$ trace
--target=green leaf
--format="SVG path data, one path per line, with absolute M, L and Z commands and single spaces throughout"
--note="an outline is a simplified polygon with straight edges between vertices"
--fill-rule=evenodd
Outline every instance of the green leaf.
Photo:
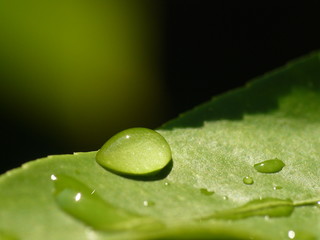
M 167 123 L 158 130 L 165 138 L 171 147 L 173 164 L 167 173 L 151 179 L 122 177 L 106 170 L 96 163 L 95 156 L 97 152 L 79 153 L 68 155 L 52 156 L 27 163 L 20 168 L 8 172 L 0 177 L 0 232 L 9 239 L 75 239 L 79 240 L 88 239 L 229 239 L 320 239 L 320 208 L 316 206 L 320 198 L 320 119 L 320 69 L 319 52 L 303 58 L 291 63 L 280 69 L 260 77 L 243 88 L 219 96 Z M 118 213 L 122 213 L 125 219 L 130 218 L 131 214 L 141 220 L 141 226 L 124 223 L 123 228 L 98 230 L 75 215 L 63 209 L 55 197 L 57 193 L 52 176 L 67 176 L 80 182 L 79 189 L 92 189 L 118 219 Z M 260 173 L 254 169 L 254 165 L 269 159 L 280 159 L 286 164 L 281 171 L 274 173 Z M 247 176 L 253 177 L 254 183 L 250 185 L 244 184 L 243 179 Z M 89 200 L 88 206 L 93 206 Z

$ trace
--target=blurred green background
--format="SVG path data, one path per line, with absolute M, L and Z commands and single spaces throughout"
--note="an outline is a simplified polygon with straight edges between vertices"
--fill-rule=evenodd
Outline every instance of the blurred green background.
M 0 55 L 1 67 L 1 103 L 2 117 L 13 129 L 3 136 L 7 142 L 13 136 L 24 140 L 17 142 L 8 158 L 14 155 L 30 154 L 27 146 L 32 142 L 37 146 L 29 146 L 33 152 L 39 150 L 41 156 L 48 148 L 49 152 L 64 152 L 96 150 L 112 134 L 125 128 L 137 126 L 146 126 L 154 128 L 164 121 L 166 101 L 159 65 L 160 54 L 158 41 L 161 25 L 159 18 L 162 5 L 143 0 L 132 1 L 112 0 L 78 0 L 48 1 L 32 0 L 30 1 L 0 1 L 1 51 Z M 4 157 L 2 161 L 9 161 Z
M 289 60 L 319 48 L 320 44 L 318 12 L 320 5 L 318 1 L 285 4 L 268 2 L 247 4 L 235 2 L 231 4 L 223 1 L 185 0 L 152 1 L 148 0 L 73 0 L 44 1 L 0 0 L 0 74 L 1 148 L 0 173 L 33 159 L 49 155 L 96 150 L 113 134 L 126 128 L 139 126 L 155 128 L 170 119 L 217 94 L 242 85 L 249 79 L 280 66 Z

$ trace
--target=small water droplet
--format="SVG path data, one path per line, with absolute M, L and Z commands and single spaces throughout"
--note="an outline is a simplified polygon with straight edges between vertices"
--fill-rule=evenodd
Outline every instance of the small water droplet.
M 280 190 L 284 187 L 280 186 L 274 186 L 273 189 L 276 190 Z
M 268 216 L 268 218 L 275 217 L 281 217 L 290 216 L 294 209 L 294 206 L 292 201 L 288 199 L 282 200 L 284 199 L 270 198 L 266 198 L 264 199 L 258 199 L 252 200 L 241 206 L 233 209 L 223 210 L 225 211 L 220 211 L 201 219 L 216 219 L 235 220 L 242 219 L 255 216 L 259 216 L 264 217 Z
M 201 188 L 199 189 L 201 194 L 208 196 L 210 196 L 214 194 L 216 192 L 212 191 L 208 191 L 210 190 L 203 188 Z
M 130 175 L 147 175 L 157 173 L 166 166 L 167 166 L 171 159 L 171 151 L 169 145 L 162 135 L 155 131 L 145 128 L 133 128 L 122 131 L 110 138 L 101 148 L 96 155 L 96 161 L 105 168 L 115 173 Z
M 53 181 L 57 180 L 57 178 L 53 173 L 50 177 L 51 180 Z
M 55 201 L 62 210 L 73 217 L 98 230 L 104 230 L 108 231 L 112 230 L 139 229 L 145 229 L 154 226 L 159 226 L 159 222 L 158 222 L 152 218 L 138 215 L 126 211 L 121 208 L 116 207 L 103 200 L 99 195 L 95 194 L 95 190 L 85 185 L 74 178 L 64 175 L 56 175 L 53 181 L 55 190 L 54 195 Z
M 288 236 L 290 239 L 294 239 L 295 237 L 295 232 L 293 230 L 289 230 L 288 232 Z
M 223 196 L 223 200 L 228 200 L 229 199 L 228 196 Z
M 171 184 L 169 182 L 165 182 L 164 184 L 165 186 L 169 186 Z
M 155 204 L 155 202 L 154 201 L 146 200 L 144 201 L 143 202 L 143 206 L 148 207 L 156 205 Z
M 254 165 L 254 167 L 258 172 L 265 173 L 275 173 L 281 171 L 282 169 L 285 165 L 282 161 L 276 158 L 277 159 L 272 159 L 261 162 Z
M 254 182 L 253 178 L 248 176 L 247 176 L 243 178 L 243 183 L 247 184 L 248 185 L 252 185 Z

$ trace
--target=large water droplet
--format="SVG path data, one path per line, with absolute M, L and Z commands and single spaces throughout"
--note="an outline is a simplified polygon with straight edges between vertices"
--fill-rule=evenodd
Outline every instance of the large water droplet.
M 209 189 L 204 188 L 200 188 L 200 193 L 206 196 L 210 196 L 214 194 L 216 192 L 212 191 L 207 190 Z
M 258 172 L 265 173 L 275 173 L 281 171 L 282 169 L 285 165 L 282 161 L 276 158 L 277 159 L 272 159 L 261 162 L 254 165 L 254 167 Z
M 171 161 L 171 150 L 166 140 L 157 132 L 146 128 L 132 128 L 123 131 L 115 135 L 108 140 L 97 153 L 96 160 L 100 165 L 114 172 L 122 174 L 133 175 L 143 175 L 155 173 L 164 168 Z
M 64 175 L 53 175 L 55 176 L 50 178 L 53 179 L 55 188 L 54 197 L 58 205 L 63 211 L 95 229 L 109 231 L 133 229 L 147 229 L 154 226 L 159 226 L 158 222 L 151 218 L 131 213 L 120 208 L 116 207 L 105 201 L 92 189 L 75 179 Z
M 248 176 L 247 176 L 243 178 L 243 183 L 247 184 L 248 185 L 252 185 L 254 182 L 253 178 Z

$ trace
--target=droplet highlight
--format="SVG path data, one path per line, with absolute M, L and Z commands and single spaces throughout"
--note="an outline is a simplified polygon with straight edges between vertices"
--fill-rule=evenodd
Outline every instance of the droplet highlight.
M 290 239 L 294 239 L 296 234 L 295 233 L 293 230 L 289 230 L 288 233 L 289 240 Z
M 247 176 L 243 178 L 243 183 L 247 185 L 252 185 L 254 182 L 253 178 L 248 176 Z
M 272 159 L 261 162 L 254 165 L 254 167 L 258 172 L 263 173 L 275 173 L 281 171 L 282 169 L 285 165 L 283 161 L 276 158 L 274 159 Z
M 158 172 L 166 166 L 167 166 L 171 159 L 171 150 L 169 145 L 162 135 L 155 131 L 145 128 L 132 128 L 123 131 L 115 135 L 108 140 L 96 154 L 96 161 L 105 168 L 113 172 L 126 175 L 145 175 L 154 174 Z
M 209 189 L 203 188 L 198 189 L 200 190 L 200 193 L 206 196 L 210 196 L 214 194 L 216 192 L 212 191 L 207 190 Z
M 76 219 L 97 230 L 110 231 L 117 231 L 133 229 L 139 230 L 152 228 L 152 227 L 161 225 L 159 222 L 150 217 L 138 215 L 112 205 L 104 200 L 97 194 L 95 190 L 73 178 L 65 175 L 54 175 L 54 197 L 57 204 L 62 210 Z

